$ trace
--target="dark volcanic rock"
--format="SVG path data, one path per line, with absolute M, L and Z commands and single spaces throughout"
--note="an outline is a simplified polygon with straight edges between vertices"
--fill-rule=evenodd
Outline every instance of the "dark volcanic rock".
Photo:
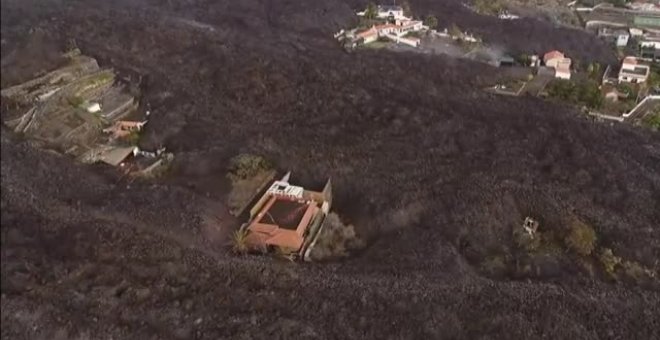
M 487 255 L 511 246 L 511 232 L 529 214 L 542 221 L 542 229 L 559 231 L 575 216 L 595 227 L 599 245 L 657 272 L 660 250 L 660 136 L 630 126 L 593 123 L 567 107 L 531 98 L 492 97 L 478 89 L 502 75 L 499 69 L 450 57 L 368 51 L 345 54 L 330 35 L 352 19 L 352 11 L 365 3 L 336 1 L 91 1 L 6 1 L 2 2 L 2 84 L 14 84 L 57 64 L 57 58 L 32 59 L 57 53 L 72 39 L 82 50 L 123 73 L 143 75 L 143 99 L 153 107 L 144 145 L 164 145 L 176 153 L 178 163 L 166 178 L 154 183 L 128 182 L 106 167 L 75 164 L 71 159 L 33 148 L 4 128 L 2 132 L 2 336 L 9 339 L 62 338 L 325 338 L 565 338 L 660 339 L 660 293 L 652 286 L 608 282 L 594 258 L 581 259 L 562 253 L 551 261 L 550 275 L 525 276 L 503 275 L 496 280 L 481 275 L 480 263 Z M 225 193 L 224 175 L 229 158 L 241 152 L 261 153 L 306 185 L 315 185 L 330 175 L 334 184 L 336 212 L 367 241 L 367 249 L 340 263 L 295 264 L 265 257 L 230 255 L 223 239 L 235 226 L 219 198 Z M 460 19 L 464 27 L 513 49 L 562 49 L 583 59 L 609 60 L 612 53 L 585 33 L 527 20 L 504 24 L 466 12 L 457 1 L 410 1 L 418 14 L 435 13 L 442 23 Z M 593 265 L 593 278 L 583 268 Z

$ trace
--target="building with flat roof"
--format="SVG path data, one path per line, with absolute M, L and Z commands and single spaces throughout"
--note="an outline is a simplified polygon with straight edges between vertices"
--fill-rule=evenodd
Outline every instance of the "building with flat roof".
M 642 83 L 646 81 L 650 73 L 650 66 L 642 63 L 636 58 L 630 56 L 625 58 L 622 62 L 621 68 L 619 72 L 618 80 L 621 82 L 638 83 Z

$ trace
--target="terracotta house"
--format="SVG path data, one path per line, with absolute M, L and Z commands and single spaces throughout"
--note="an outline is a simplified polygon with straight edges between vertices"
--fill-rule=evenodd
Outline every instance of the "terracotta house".
M 558 63 L 564 59 L 565 59 L 565 55 L 561 52 L 556 50 L 554 50 L 544 54 L 543 59 L 545 66 L 549 67 L 556 68 Z
M 250 220 L 244 228 L 247 232 L 246 242 L 251 249 L 267 251 L 275 247 L 290 253 L 302 254 L 318 234 L 322 223 L 330 208 L 332 194 L 330 180 L 321 192 L 307 190 L 302 187 L 289 184 L 290 172 L 280 180 L 274 182 L 250 211 Z
M 570 69 L 571 63 L 571 59 L 566 57 L 561 51 L 554 50 L 547 53 L 543 56 L 543 60 L 546 67 L 555 69 L 555 77 L 562 79 L 571 79 L 571 73 Z

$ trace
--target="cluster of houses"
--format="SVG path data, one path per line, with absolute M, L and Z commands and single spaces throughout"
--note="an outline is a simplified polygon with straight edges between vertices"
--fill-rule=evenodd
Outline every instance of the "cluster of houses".
M 422 21 L 413 19 L 405 16 L 402 6 L 378 6 L 374 17 L 380 22 L 362 30 L 356 29 L 345 32 L 345 36 L 353 46 L 372 43 L 380 39 L 386 39 L 393 42 L 403 44 L 414 47 L 419 47 L 422 41 L 417 37 L 410 34 L 414 32 L 418 32 L 429 29 Z M 367 10 L 357 13 L 358 16 L 363 17 L 367 16 Z
M 627 48 L 633 40 L 635 44 L 633 48 L 639 51 L 638 57 L 646 61 L 660 62 L 660 32 L 649 30 L 645 31 L 638 28 L 624 28 L 601 27 L 598 31 L 597 35 L 601 38 L 611 43 L 618 48 Z
M 613 74 L 612 68 L 608 67 L 604 78 L 609 80 L 609 82 L 621 82 L 637 84 L 645 83 L 648 79 L 651 71 L 650 65 L 641 58 L 631 56 L 627 56 L 622 61 L 617 74 Z M 543 64 L 546 68 L 554 71 L 554 77 L 561 79 L 571 79 L 571 59 L 566 57 L 563 53 L 557 50 L 553 50 L 544 54 L 542 59 Z M 531 56 L 531 66 L 536 67 L 541 66 L 538 56 Z
M 129 89 L 129 85 L 116 79 L 117 75 L 112 69 L 101 68 L 95 59 L 81 54 L 77 49 L 64 54 L 68 61 L 62 66 L 41 76 L 2 90 L 2 99 L 15 104 L 15 110 L 8 114 L 4 124 L 16 132 L 20 133 L 46 148 L 72 156 L 82 162 L 89 163 L 101 162 L 124 169 L 139 171 L 153 169 L 152 165 L 162 163 L 163 149 L 153 152 L 141 151 L 137 145 L 139 135 L 147 123 L 149 110 L 143 113 L 138 109 L 139 103 Z M 140 160 L 130 161 L 139 155 Z

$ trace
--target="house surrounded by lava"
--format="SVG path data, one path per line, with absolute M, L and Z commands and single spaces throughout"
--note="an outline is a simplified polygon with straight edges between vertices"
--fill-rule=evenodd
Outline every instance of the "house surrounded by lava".
M 250 249 L 255 250 L 267 251 L 276 249 L 281 252 L 297 256 L 306 259 L 321 231 L 323 222 L 330 209 L 332 199 L 331 184 L 329 179 L 321 192 L 307 190 L 300 186 L 296 186 L 289 183 L 290 173 L 287 173 L 281 180 L 275 181 L 257 202 L 250 211 L 250 219 L 243 227 L 246 234 L 246 243 Z

